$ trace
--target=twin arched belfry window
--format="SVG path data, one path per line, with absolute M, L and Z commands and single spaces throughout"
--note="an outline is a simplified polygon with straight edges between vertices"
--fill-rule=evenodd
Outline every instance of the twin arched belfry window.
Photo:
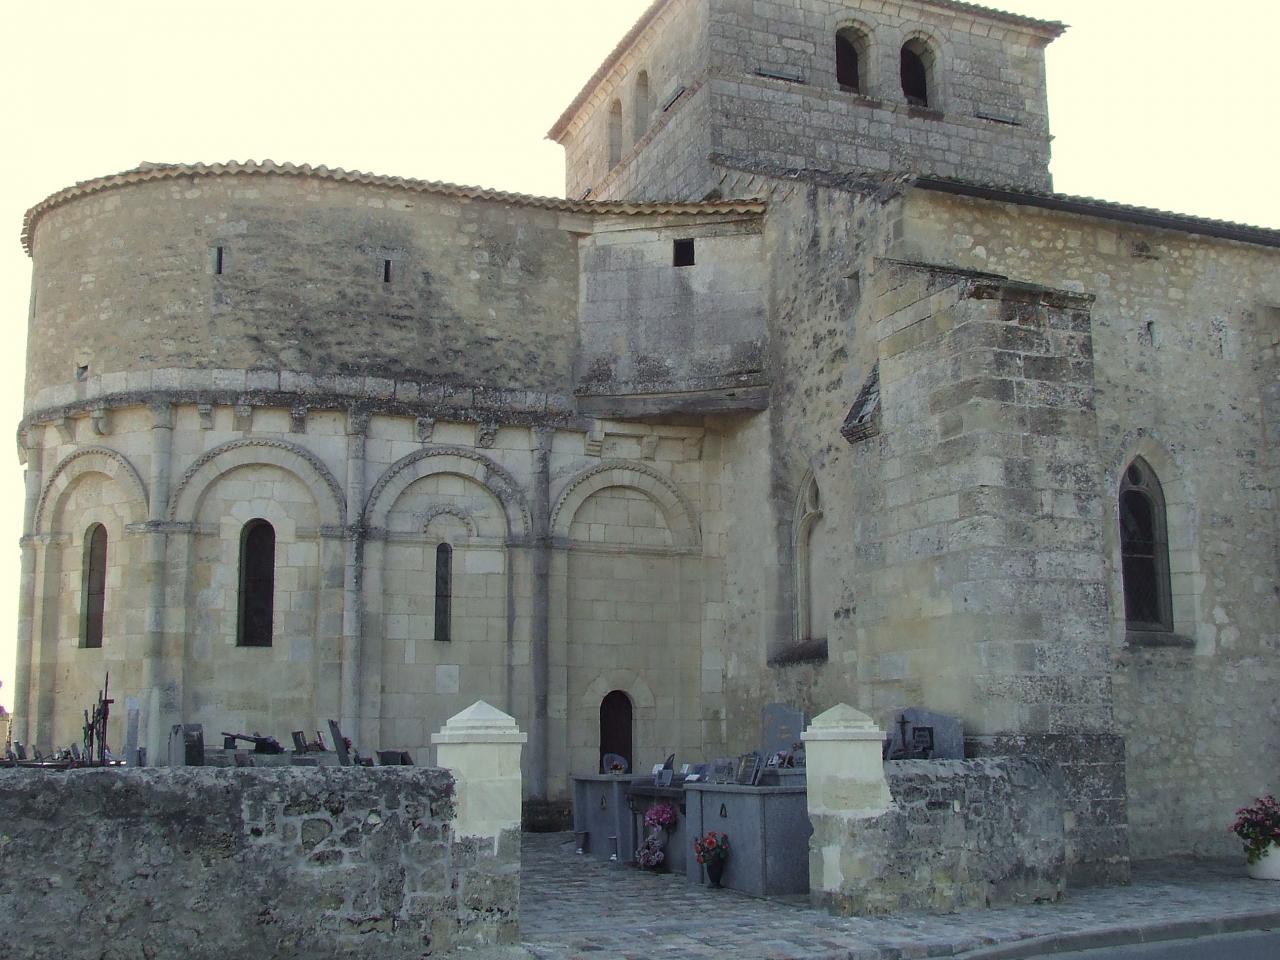
M 1126 624 L 1129 630 L 1173 632 L 1167 528 L 1164 495 L 1157 476 L 1145 460 L 1137 458 L 1126 469 L 1119 491 L 1119 514 L 1123 586 Z
M 899 70 L 902 95 L 910 105 L 924 107 L 936 106 L 935 52 L 927 41 L 918 36 L 905 41 L 899 52 Z M 869 68 L 871 41 L 868 33 L 856 26 L 847 26 L 838 31 L 835 38 L 835 63 L 837 83 L 843 91 L 872 95 Z

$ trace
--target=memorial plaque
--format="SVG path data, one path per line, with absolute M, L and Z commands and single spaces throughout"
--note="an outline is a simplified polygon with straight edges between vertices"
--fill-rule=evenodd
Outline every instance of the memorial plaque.
M 175 724 L 171 729 L 168 746 L 169 766 L 204 766 L 203 724 Z
M 711 782 L 720 783 L 730 783 L 734 782 L 735 776 L 735 768 L 734 761 L 730 758 L 717 758 L 712 765 L 710 776 Z
M 781 703 L 773 703 L 765 706 L 763 710 L 763 752 L 765 756 L 792 752 L 801 741 L 801 735 L 808 723 L 808 719 L 804 712 Z
M 294 751 L 297 753 L 304 753 L 308 752 L 308 746 L 305 735 L 302 731 L 294 731 L 291 735 Z
M 890 759 L 964 759 L 964 746 L 963 723 L 959 718 L 918 708 L 908 708 L 899 714 L 894 726 L 889 754 Z

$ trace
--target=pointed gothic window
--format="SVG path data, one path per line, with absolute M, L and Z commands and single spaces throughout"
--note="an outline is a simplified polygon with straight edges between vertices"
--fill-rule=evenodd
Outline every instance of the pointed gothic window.
M 87 533 L 84 548 L 84 559 L 82 577 L 83 614 L 82 623 L 82 648 L 99 648 L 103 646 L 108 535 L 103 524 L 93 524 Z
M 1172 632 L 1173 628 L 1167 530 L 1163 492 L 1156 474 L 1144 460 L 1137 458 L 1126 469 L 1119 493 L 1119 514 L 1126 627 L 1132 630 Z
M 795 645 L 793 655 L 805 659 L 826 659 L 828 634 L 833 616 L 833 595 L 832 568 L 827 556 L 826 528 L 819 489 L 811 471 L 801 485 L 793 516 L 793 537 L 795 616 Z
M 253 519 L 242 528 L 240 547 L 240 579 L 237 646 L 268 647 L 272 645 L 274 596 L 275 553 L 276 536 L 273 526 L 265 519 Z

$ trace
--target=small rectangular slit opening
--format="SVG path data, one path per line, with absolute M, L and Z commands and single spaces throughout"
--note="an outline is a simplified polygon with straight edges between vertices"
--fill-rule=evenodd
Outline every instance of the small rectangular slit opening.
M 390 259 L 383 259 L 383 274 L 382 278 L 384 283 L 390 283 L 392 280 L 392 265 L 393 261 Z
M 695 241 L 691 239 L 678 239 L 673 242 L 673 266 L 679 267 L 695 266 Z
M 218 246 L 214 248 L 213 265 L 213 271 L 215 275 L 222 275 L 224 271 L 224 247 Z

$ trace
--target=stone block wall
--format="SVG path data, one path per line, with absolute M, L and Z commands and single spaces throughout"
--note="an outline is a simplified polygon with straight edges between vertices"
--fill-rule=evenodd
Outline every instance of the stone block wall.
M 454 783 L 447 771 L 422 768 L 330 768 L 247 770 L 185 768 L 172 770 L 95 770 L 57 774 L 22 770 L 0 771 L 0 842 L 4 858 L 0 879 L 0 909 L 6 918 L 6 956 L 18 960 L 96 960 L 104 956 L 332 958 L 360 955 L 413 958 L 448 954 L 457 948 L 512 943 L 518 938 L 519 834 L 510 830 L 498 840 L 454 838 Z
M 582 276 L 579 307 L 580 350 L 576 359 L 578 396 L 589 405 L 596 396 L 672 393 L 684 395 L 671 401 L 687 404 L 691 395 L 767 384 L 766 290 L 760 219 L 754 216 L 697 226 L 686 224 L 604 230 L 582 241 L 580 252 Z M 674 266 L 674 243 L 692 242 L 693 264 Z
M 1057 33 L 1056 26 L 1022 22 L 928 3 L 843 0 L 711 0 L 709 39 L 713 87 L 712 151 L 782 166 L 832 170 L 911 170 L 931 175 L 1046 189 L 1050 186 L 1048 119 L 1043 50 Z M 899 74 L 900 48 L 910 39 L 919 39 L 930 52 L 929 107 L 908 105 Z M 835 41 L 838 30 L 854 28 L 862 38 L 860 91 L 843 90 L 836 77 Z
M 1280 300 L 1280 254 L 1275 249 L 1124 222 L 914 190 L 905 204 L 897 255 L 932 260 L 1095 295 L 1091 329 L 1100 499 L 1085 502 L 1063 487 L 1103 530 L 1100 556 L 1113 680 L 1116 735 L 1123 737 L 1127 806 L 1134 857 L 1232 855 L 1234 843 L 1227 829 L 1236 808 L 1274 787 L 1272 773 L 1280 763 L 1280 702 L 1273 693 L 1280 675 L 1280 599 L 1277 595 L 1274 438 L 1277 418 L 1275 343 Z M 1159 646 L 1138 646 L 1126 634 L 1117 501 L 1120 479 L 1134 456 L 1142 456 L 1159 478 L 1166 506 L 1174 632 Z
M 706 163 L 709 128 L 706 115 L 706 96 L 699 94 L 706 78 L 706 0 L 676 0 L 644 15 L 648 22 L 602 75 L 594 76 L 575 102 L 578 106 L 558 122 L 549 135 L 566 149 L 566 197 L 579 200 L 590 189 L 592 199 L 702 199 L 695 187 L 707 181 L 709 170 Z M 621 104 L 620 163 L 610 165 L 610 116 L 614 102 Z M 642 73 L 648 84 L 647 98 L 639 85 Z
M 842 915 L 885 914 L 910 910 L 943 911 L 1008 904 L 1056 901 L 1066 892 L 1062 788 L 1050 763 L 1031 758 L 1007 758 L 959 761 L 896 761 L 884 765 L 893 802 L 889 810 L 874 817 L 854 818 L 811 812 L 814 828 L 811 849 L 837 848 L 837 857 L 811 858 L 811 864 L 828 866 L 811 876 L 811 897 L 815 904 Z

